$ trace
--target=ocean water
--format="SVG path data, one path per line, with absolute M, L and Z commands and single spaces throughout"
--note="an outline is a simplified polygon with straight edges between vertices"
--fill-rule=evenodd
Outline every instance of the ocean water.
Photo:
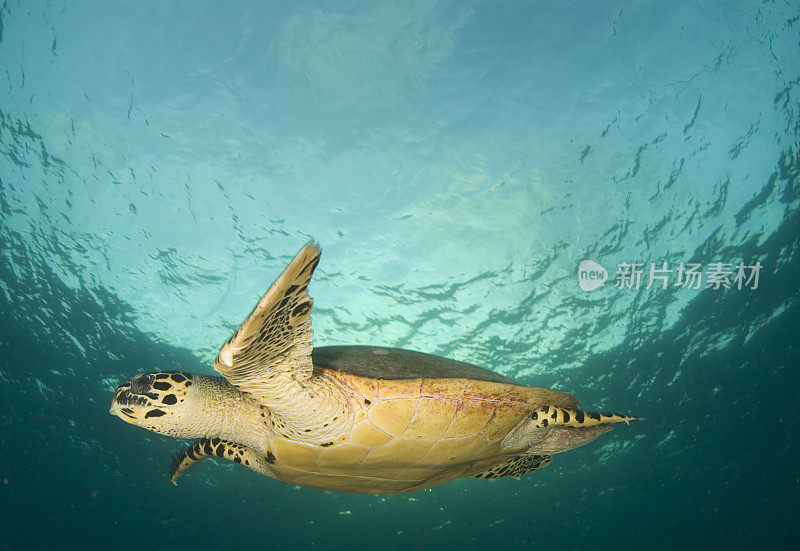
M 121 2 L 6 0 L 0 8 L 0 538 L 1 549 L 608 549 L 791 548 L 798 538 L 800 347 L 800 10 L 794 1 L 560 2 Z M 107 413 L 115 386 L 140 372 L 169 368 L 212 374 L 211 359 L 292 256 L 312 237 L 324 250 L 312 287 L 316 345 L 357 343 L 411 348 L 481 365 L 530 385 L 557 387 L 577 394 L 585 408 L 641 414 L 646 421 L 622 427 L 520 479 L 460 480 L 427 491 L 393 496 L 355 495 L 292 487 L 228 462 L 204 461 L 172 487 L 167 476 L 171 456 L 186 444 L 127 425 Z M 604 286 L 585 292 L 577 267 L 587 259 L 608 271 Z

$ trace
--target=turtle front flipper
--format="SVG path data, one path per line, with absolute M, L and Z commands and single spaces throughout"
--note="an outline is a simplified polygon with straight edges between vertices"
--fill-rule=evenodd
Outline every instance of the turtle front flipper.
M 233 442 L 222 440 L 218 438 L 208 439 L 203 438 L 195 441 L 186 449 L 178 453 L 173 457 L 170 468 L 170 477 L 173 484 L 177 485 L 177 480 L 189 469 L 204 459 L 211 457 L 217 457 L 227 459 L 246 466 L 262 474 L 272 477 L 275 477 L 265 464 L 275 460 L 271 452 L 267 452 L 267 456 L 263 457 L 249 447 Z
M 309 243 L 297 255 L 258 303 L 250 315 L 227 343 L 223 346 L 214 362 L 214 368 L 238 389 L 251 395 L 265 405 L 278 407 L 288 379 L 302 383 L 310 378 L 313 372 L 312 349 L 311 311 L 313 302 L 308 293 L 307 288 L 321 253 L 313 243 Z

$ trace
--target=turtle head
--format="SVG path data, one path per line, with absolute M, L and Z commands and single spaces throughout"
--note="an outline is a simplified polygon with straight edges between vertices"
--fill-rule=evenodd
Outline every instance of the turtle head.
M 193 374 L 181 372 L 157 372 L 137 375 L 129 381 L 120 385 L 117 389 L 111 404 L 110 413 L 131 424 L 170 436 L 182 437 L 184 423 L 183 418 L 186 416 L 192 392 Z

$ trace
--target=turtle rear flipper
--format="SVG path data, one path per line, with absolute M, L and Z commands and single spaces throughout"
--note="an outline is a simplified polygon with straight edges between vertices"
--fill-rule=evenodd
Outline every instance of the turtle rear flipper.
M 210 439 L 203 438 L 195 441 L 186 449 L 173 456 L 170 467 L 170 477 L 173 484 L 177 485 L 177 480 L 189 469 L 204 459 L 211 457 L 217 457 L 227 459 L 241 464 L 267 476 L 275 477 L 267 467 L 266 463 L 274 462 L 274 456 L 268 451 L 266 456 L 262 456 L 249 447 L 233 442 L 222 440 L 218 438 Z
M 488 468 L 476 473 L 468 475 L 474 478 L 490 479 L 507 476 L 517 478 L 525 474 L 546 466 L 551 460 L 553 456 L 547 455 L 524 455 L 511 458 L 504 462 L 494 464 Z

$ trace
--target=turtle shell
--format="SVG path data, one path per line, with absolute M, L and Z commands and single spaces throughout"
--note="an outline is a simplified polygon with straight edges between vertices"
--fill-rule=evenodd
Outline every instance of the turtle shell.
M 315 375 L 330 382 L 334 387 L 348 389 L 348 400 L 354 411 L 352 428 L 338 439 L 318 446 L 276 437 L 272 444 L 277 459 L 270 469 L 282 480 L 299 485 L 356 492 L 385 493 L 413 491 L 437 485 L 486 468 L 487 462 L 501 461 L 521 451 L 504 446 L 503 441 L 535 408 L 544 405 L 574 406 L 578 402 L 570 393 L 521 385 L 490 371 L 468 364 L 413 351 L 365 346 L 317 347 L 313 353 Z
M 517 384 L 512 380 L 486 369 L 474 365 L 429 354 L 404 349 L 355 345 L 351 346 L 332 346 L 313 348 L 312 360 L 316 370 L 325 369 L 339 371 L 362 377 L 384 380 L 432 379 L 454 378 L 512 384 Z

